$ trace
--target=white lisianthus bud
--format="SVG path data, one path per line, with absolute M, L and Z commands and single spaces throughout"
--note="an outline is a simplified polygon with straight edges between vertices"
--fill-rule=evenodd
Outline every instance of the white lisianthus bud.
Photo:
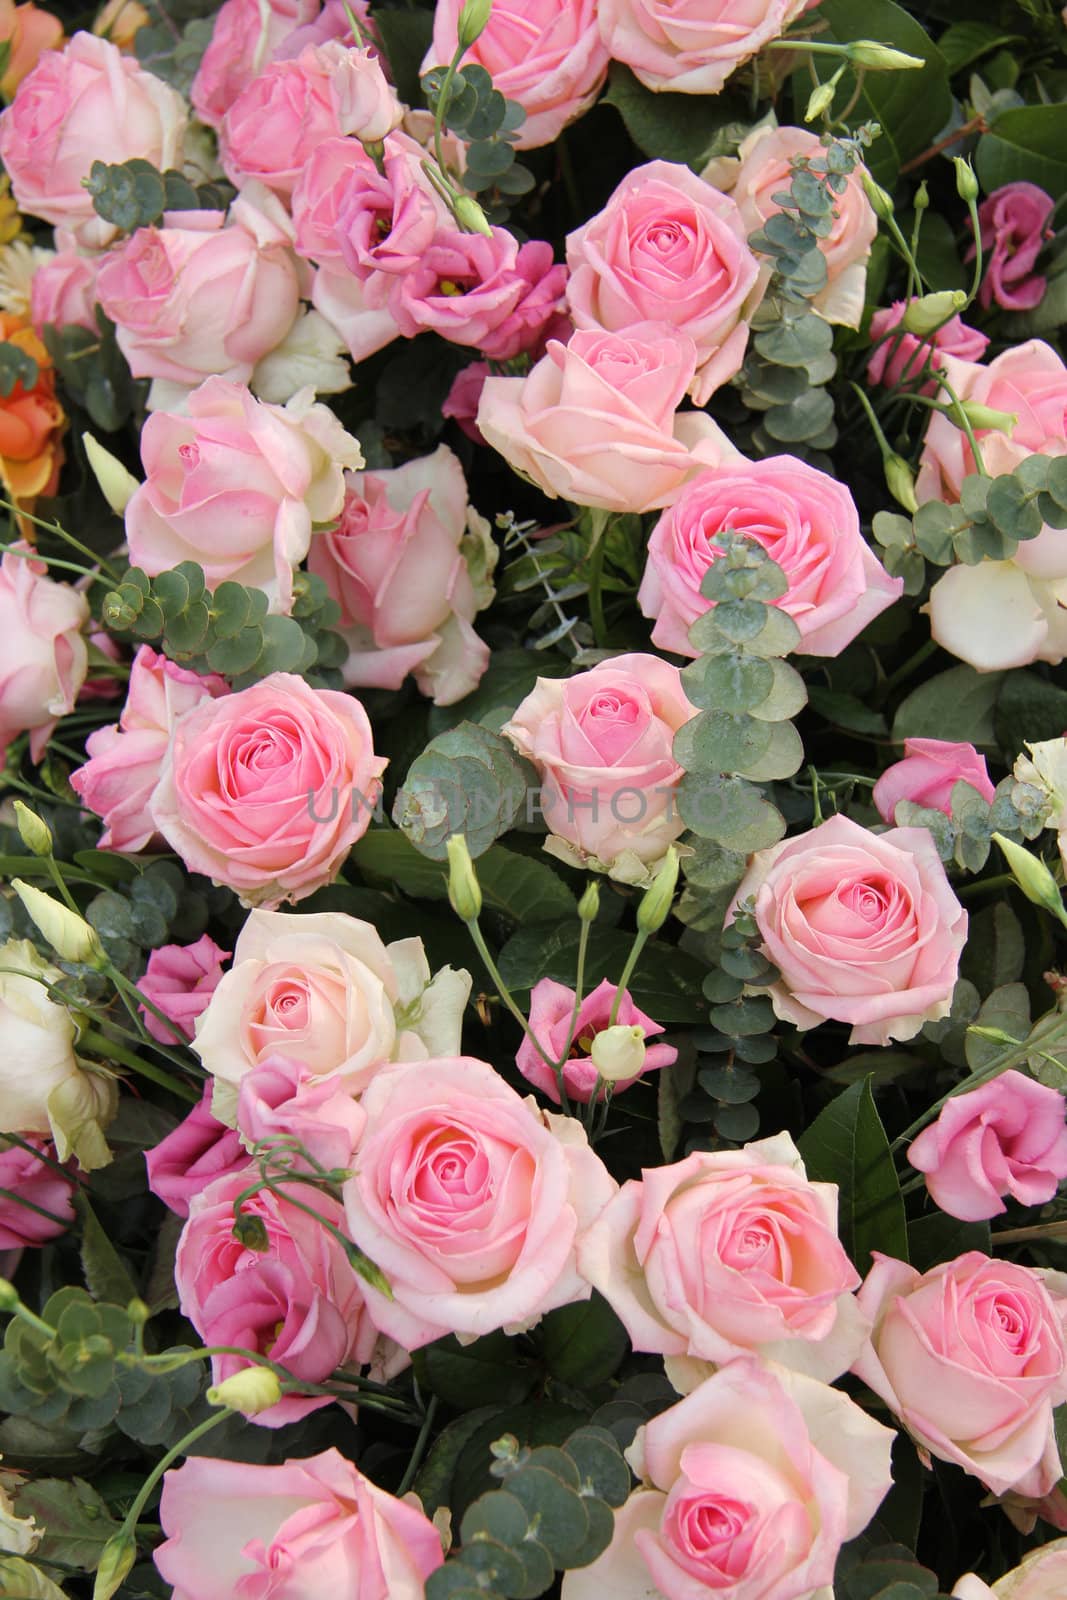
M 621 1082 L 639 1076 L 643 1070 L 646 1054 L 645 1032 L 639 1024 L 627 1025 L 616 1024 L 600 1031 L 594 1036 L 590 1048 L 590 1055 L 600 1077 L 607 1083 Z
M 53 852 L 53 841 L 51 831 L 41 818 L 20 800 L 16 799 L 13 803 L 19 835 L 26 847 L 35 855 L 41 857 L 51 856 Z
M 1067 927 L 1067 912 L 1064 907 L 1062 894 L 1047 866 L 1032 853 L 1002 834 L 995 832 L 992 836 L 1004 855 L 1012 874 L 1023 893 L 1031 902 L 1047 910 Z
M 966 305 L 967 295 L 961 290 L 948 290 L 929 294 L 910 300 L 900 323 L 905 330 L 920 337 L 933 333 Z
M 82 439 L 89 465 L 108 504 L 117 515 L 123 515 L 128 504 L 134 493 L 140 486 L 137 480 L 116 457 L 97 441 L 91 433 L 84 432 Z
M 657 932 L 669 915 L 679 874 L 679 856 L 675 845 L 670 845 L 651 885 L 640 901 L 636 914 L 637 928 L 648 935 Z
M 449 839 L 446 846 L 449 865 L 448 893 L 450 902 L 457 915 L 465 922 L 475 921 L 481 912 L 482 896 L 465 836 L 457 833 Z
M 246 1416 L 254 1416 L 275 1406 L 282 1399 L 282 1389 L 278 1378 L 274 1372 L 265 1367 L 254 1365 L 241 1369 L 207 1390 L 207 1401 L 213 1406 L 229 1408 Z
M 49 895 L 19 879 L 12 879 L 12 885 L 37 928 L 61 959 L 72 963 L 94 966 L 101 970 L 108 963 L 98 936 L 88 922 L 78 914 Z

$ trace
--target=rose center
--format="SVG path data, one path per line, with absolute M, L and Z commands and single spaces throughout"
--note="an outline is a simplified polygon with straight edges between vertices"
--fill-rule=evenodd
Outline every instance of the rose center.
M 870 883 L 860 882 L 848 886 L 843 892 L 841 897 L 844 904 L 857 915 L 867 921 L 876 922 L 885 916 L 888 904 L 886 897 L 880 889 Z

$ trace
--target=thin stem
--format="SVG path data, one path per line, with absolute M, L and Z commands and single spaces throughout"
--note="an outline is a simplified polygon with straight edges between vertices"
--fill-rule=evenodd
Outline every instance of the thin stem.
M 942 371 L 939 375 L 940 385 L 949 396 L 952 403 L 953 418 L 963 430 L 970 444 L 978 473 L 985 477 L 989 476 L 971 423 L 957 394 L 949 382 L 946 374 Z
M 228 1409 L 221 1409 L 213 1413 L 188 1433 L 171 1448 L 153 1468 L 131 1505 L 119 1531 L 119 1536 L 135 1537 L 134 1531 L 155 1486 L 172 1463 L 181 1456 L 187 1454 L 189 1447 L 232 1415 Z
M 620 1003 L 641 954 L 649 938 L 648 931 L 639 929 L 636 935 L 617 987 L 609 1018 L 609 1026 L 615 1025 Z
M 396 1492 L 396 1498 L 401 1498 L 409 1491 L 413 1483 L 427 1446 L 438 1405 L 438 1398 L 435 1394 L 430 1399 L 423 1422 L 407 1467 Z
M 1014 885 L 1016 881 L 1010 873 L 1004 873 L 956 887 L 955 892 L 959 898 L 971 897 L 979 893 Z
M 500 999 L 518 1023 L 547 1066 L 555 1073 L 557 1063 L 547 1053 L 531 1028 L 527 1019 L 512 997 L 489 951 L 477 920 L 473 919 L 466 923 L 470 935 L 491 979 L 495 985 Z
M 0 1186 L 0 1195 L 62 1227 L 67 1227 L 71 1219 L 60 1217 L 50 1211 L 13 1190 Z
M 904 176 L 922 165 L 953 145 L 960 142 L 972 133 L 988 131 L 984 115 L 978 114 L 966 122 L 938 140 L 922 152 L 902 165 L 899 170 L 900 176 Z
M 56 521 L 49 523 L 23 510 L 12 502 L 0 497 L 0 508 L 6 509 L 14 514 L 55 535 L 86 557 L 115 584 L 121 583 L 121 579 L 106 559 L 74 537 Z
M 107 1060 L 112 1059 L 171 1092 L 191 1105 L 199 1103 L 203 1090 L 194 1090 L 163 1069 L 145 1061 L 114 1040 L 93 1029 L 87 1029 L 78 1041 L 79 1045 Z
M 936 642 L 931 639 L 926 641 L 893 672 L 882 684 L 882 697 L 888 696 L 897 685 L 912 675 L 938 648 Z

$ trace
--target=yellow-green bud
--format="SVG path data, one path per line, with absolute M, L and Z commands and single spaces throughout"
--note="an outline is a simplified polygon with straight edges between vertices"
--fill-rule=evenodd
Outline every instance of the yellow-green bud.
M 131 1532 L 123 1528 L 106 1542 L 102 1550 L 96 1572 L 92 1600 L 108 1600 L 122 1584 L 133 1566 L 136 1556 L 136 1542 Z
M 53 841 L 51 831 L 41 818 L 20 800 L 16 799 L 13 803 L 19 835 L 26 847 L 35 855 L 41 857 L 50 857 L 53 852 Z
M 599 911 L 600 895 L 599 885 L 595 879 L 590 881 L 579 901 L 578 908 L 578 915 L 580 920 L 585 923 L 591 923 L 595 921 Z
M 82 439 L 89 465 L 108 504 L 116 514 L 122 515 L 134 493 L 140 485 L 137 480 L 116 457 L 97 441 L 91 433 L 84 432 Z
M 482 33 L 488 23 L 492 6 L 492 0 L 466 0 L 457 21 L 457 42 L 465 49 L 469 49 Z
M 908 463 L 897 454 L 891 453 L 884 458 L 883 465 L 886 482 L 891 494 L 906 511 L 913 514 L 919 509 L 914 484 L 914 475 Z
M 492 238 L 492 229 L 480 205 L 472 196 L 460 195 L 455 198 L 452 208 L 456 220 L 464 231 L 478 233 Z
M 929 294 L 910 300 L 901 319 L 901 325 L 908 332 L 924 338 L 934 332 L 966 305 L 968 296 L 961 290 L 947 290 Z
M 829 109 L 833 102 L 840 74 L 840 69 L 831 79 L 818 85 L 811 93 L 804 116 L 804 121 L 810 123 L 820 117 Z
M 12 885 L 27 912 L 42 935 L 61 959 L 72 963 L 92 966 L 102 971 L 107 965 L 107 958 L 96 932 L 84 918 L 42 891 L 18 879 L 12 879 Z
M 965 203 L 969 204 L 977 200 L 979 193 L 979 185 L 972 167 L 967 159 L 958 156 L 953 158 L 956 174 L 957 191 L 960 197 Z
M 675 846 L 671 844 L 650 886 L 643 896 L 636 913 L 637 928 L 648 935 L 658 931 L 670 913 L 679 874 L 679 857 Z
M 210 1405 L 238 1411 L 246 1416 L 254 1416 L 278 1404 L 282 1397 L 281 1384 L 276 1374 L 266 1367 L 254 1365 L 239 1370 L 207 1390 L 206 1397 Z
M 894 207 L 892 199 L 888 192 L 879 185 L 865 168 L 860 168 L 860 175 L 863 188 L 868 200 L 878 219 L 882 221 L 888 221 L 894 216 Z
M 1017 415 L 993 409 L 969 400 L 960 400 L 959 409 L 965 416 L 973 429 L 1002 431 L 1009 438 L 1019 420 Z M 959 424 L 956 404 L 950 404 L 945 409 L 949 419 L 955 421 Z
M 465 836 L 457 833 L 447 841 L 447 851 L 449 869 L 448 896 L 454 911 L 466 923 L 475 921 L 481 913 L 482 895 Z
M 615 1024 L 595 1034 L 590 1049 L 590 1055 L 600 1077 L 607 1083 L 614 1083 L 638 1077 L 643 1070 L 646 1054 L 645 1034 L 642 1026 Z
M 1029 851 L 996 831 L 992 836 L 1004 855 L 1013 877 L 1024 895 L 1033 903 L 1047 910 L 1063 924 L 1067 926 L 1067 912 L 1064 907 L 1062 894 L 1047 866 Z
M 151 1311 L 148 1305 L 140 1298 L 134 1298 L 128 1304 L 126 1310 L 130 1321 L 136 1326 L 144 1326 L 150 1320 Z
M 858 40 L 847 46 L 847 58 L 855 65 L 878 70 L 907 70 L 920 69 L 926 65 L 923 59 L 869 40 Z
M 929 193 L 927 184 L 924 179 L 920 184 L 914 198 L 914 206 L 917 211 L 923 211 L 929 207 L 930 201 Z
M 14 1312 L 20 1304 L 19 1294 L 9 1280 L 0 1277 L 0 1313 Z

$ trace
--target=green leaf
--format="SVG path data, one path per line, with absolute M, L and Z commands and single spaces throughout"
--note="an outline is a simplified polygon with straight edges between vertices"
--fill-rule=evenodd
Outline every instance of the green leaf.
M 418 1496 L 427 1515 L 432 1517 L 436 1509 L 450 1502 L 452 1479 L 460 1456 L 465 1446 L 485 1422 L 500 1414 L 501 1407 L 493 1405 L 482 1405 L 478 1409 L 464 1413 L 449 1424 L 437 1437 L 412 1486 Z
M 909 1251 L 911 1264 L 922 1273 L 942 1262 L 951 1260 L 968 1251 L 975 1250 L 987 1254 L 991 1251 L 989 1222 L 965 1222 L 938 1211 L 931 1211 L 908 1222 Z
M 15 1600 L 66 1600 L 64 1593 L 39 1568 L 17 1557 L 0 1556 L 0 1596 L 8 1596 Z
M 655 92 L 646 88 L 625 65 L 616 61 L 611 66 L 608 89 L 602 101 L 617 108 L 632 140 L 647 156 L 687 164 L 696 170 L 706 164 L 720 131 L 727 129 L 732 120 L 745 117 L 745 109 L 727 95 L 703 96 Z M 745 131 L 743 121 L 739 126 L 739 139 Z
M 575 897 L 554 871 L 539 861 L 495 845 L 478 859 L 477 871 L 485 908 L 522 924 L 549 922 L 575 912 Z M 418 899 L 447 899 L 447 868 L 423 855 L 398 831 L 377 828 L 369 831 L 353 848 L 351 859 L 372 885 L 395 888 Z
M 550 1375 L 563 1383 L 579 1389 L 594 1388 L 612 1376 L 629 1350 L 629 1340 L 625 1329 L 608 1302 L 595 1290 L 590 1299 L 558 1308 L 544 1316 L 537 1330 L 544 1362 Z
M 1024 983 L 1012 982 L 995 989 L 984 1001 L 975 1020 L 975 1025 L 996 1030 L 1020 1041 L 1028 1036 L 1031 1026 L 1029 993 Z M 976 1073 L 1004 1052 L 1005 1044 L 968 1031 L 965 1040 L 966 1064 Z
M 969 666 L 960 665 L 929 679 L 907 696 L 898 709 L 893 723 L 892 736 L 893 743 L 902 743 L 906 737 L 929 737 L 956 742 L 967 742 L 977 745 L 991 745 L 995 742 L 993 712 L 1006 674 L 1002 672 L 979 673 Z
M 961 960 L 960 974 L 975 984 L 980 993 L 986 994 L 1002 985 L 1015 983 L 1021 977 L 1025 956 L 1024 936 L 1018 919 L 1008 902 L 999 901 L 970 914 L 967 942 Z
M 820 717 L 845 730 L 858 733 L 884 736 L 887 730 L 884 714 L 873 710 L 857 697 L 847 693 L 813 685 L 808 688 L 808 696 L 812 708 Z
M 888 1141 L 875 1105 L 869 1078 L 845 1090 L 831 1102 L 797 1140 L 810 1180 L 837 1183 L 839 1191 L 839 1230 L 842 1242 L 861 1274 L 869 1268 L 872 1248 L 906 1262 L 908 1246 L 904 1207 Z
M 1008 33 L 993 24 L 974 20 L 965 20 L 951 25 L 938 39 L 938 48 L 946 62 L 949 72 L 953 74 L 972 64 L 991 51 L 1020 42 L 1020 36 Z
M 983 134 L 978 144 L 975 162 L 977 174 L 986 194 L 1015 180 L 1035 183 L 1057 200 L 1067 193 L 1067 103 L 1009 108 L 998 115 L 989 132 Z
M 1035 672 L 1017 670 L 1004 675 L 994 714 L 996 736 L 1001 748 L 1012 757 L 1021 751 L 1024 740 L 1033 743 L 1059 738 L 1067 727 L 1067 691 L 1046 680 Z
M 27 1482 L 14 1495 L 16 1514 L 21 1517 L 33 1516 L 45 1532 L 37 1553 L 41 1558 L 86 1572 L 94 1571 L 103 1547 L 119 1527 L 99 1492 L 81 1477 L 45 1478 Z
M 667 944 L 653 943 L 644 949 L 628 988 L 636 1004 L 660 1023 L 693 1022 L 695 1009 L 700 1007 L 700 987 L 707 967 L 694 957 Z M 516 995 L 525 995 L 543 976 L 573 986 L 575 980 L 579 927 L 576 915 L 551 927 L 520 928 L 499 952 L 498 963 L 502 977 Z M 587 994 L 605 978 L 617 984 L 632 945 L 631 936 L 608 928 L 592 927 L 588 940 L 585 979 Z
M 467 1410 L 488 1405 L 513 1405 L 521 1403 L 530 1392 L 537 1377 L 536 1369 L 521 1363 L 519 1345 L 501 1332 L 495 1332 L 462 1346 L 452 1334 L 421 1348 L 412 1355 L 418 1381 L 455 1410 Z
M 76 1204 L 82 1220 L 81 1262 L 88 1288 L 96 1299 L 124 1307 L 139 1293 L 136 1284 L 84 1195 L 83 1191 L 78 1192 Z

